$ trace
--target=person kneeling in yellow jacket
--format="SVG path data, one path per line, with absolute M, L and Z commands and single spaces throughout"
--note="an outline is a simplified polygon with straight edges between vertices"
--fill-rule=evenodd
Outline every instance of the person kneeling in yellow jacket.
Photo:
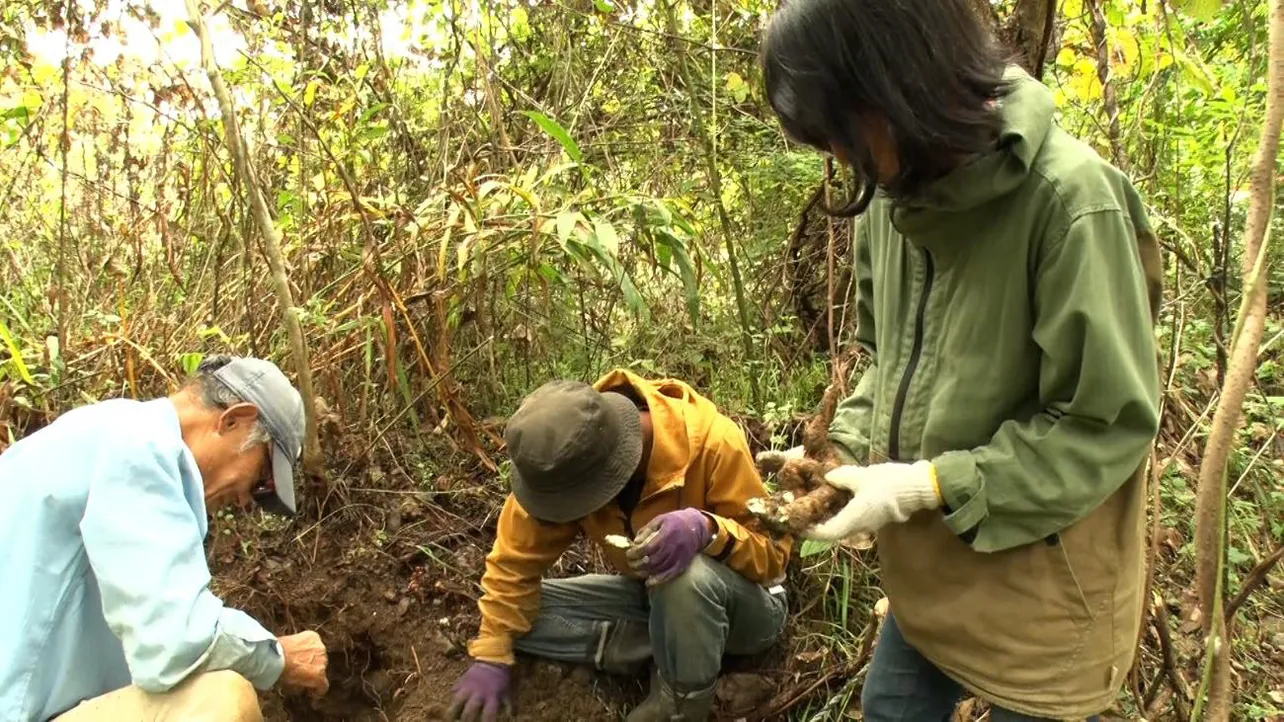
M 650 696 L 629 715 L 628 721 L 708 719 L 723 654 L 756 654 L 774 643 L 783 629 L 786 613 L 783 582 L 792 541 L 772 539 L 756 528 L 745 504 L 766 492 L 741 429 L 688 385 L 678 380 L 647 381 L 625 370 L 614 370 L 593 384 L 559 380 L 544 384 L 525 399 L 508 423 L 504 437 L 512 463 L 512 488 L 499 517 L 496 542 L 485 563 L 479 635 L 468 644 L 473 663 L 457 682 L 449 719 L 495 719 L 507 698 L 514 650 L 554 660 L 589 664 L 601 671 L 624 674 L 641 672 L 653 659 Z M 541 580 L 542 575 L 582 532 L 602 548 L 608 561 L 622 573 Z M 635 541 L 627 550 L 605 543 L 607 535 L 622 535 Z

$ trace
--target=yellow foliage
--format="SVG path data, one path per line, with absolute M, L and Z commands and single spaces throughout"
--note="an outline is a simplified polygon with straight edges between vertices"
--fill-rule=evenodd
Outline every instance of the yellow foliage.
M 38 61 L 33 64 L 31 70 L 31 74 L 34 81 L 38 86 L 49 86 L 59 81 L 60 69 L 57 67 L 48 63 Z
M 1132 32 L 1111 27 L 1108 31 L 1109 44 L 1113 51 L 1112 55 L 1113 63 L 1112 72 L 1116 74 L 1130 74 L 1137 65 L 1141 52 L 1137 36 Z

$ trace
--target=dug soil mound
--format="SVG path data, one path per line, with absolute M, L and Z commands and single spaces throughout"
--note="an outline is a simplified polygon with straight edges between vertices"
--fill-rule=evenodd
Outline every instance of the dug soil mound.
M 209 555 L 215 590 L 227 604 L 244 610 L 280 635 L 315 629 L 328 644 L 330 691 L 321 698 L 277 689 L 262 695 L 267 722 L 349 720 L 353 722 L 444 719 L 454 683 L 470 664 L 465 643 L 477 631 L 479 582 L 503 496 L 493 476 L 472 471 L 455 478 L 432 473 L 417 480 L 391 459 L 382 466 L 343 470 L 325 494 L 315 494 L 297 519 L 286 525 L 258 517 L 220 516 L 213 526 Z M 579 667 L 521 657 L 513 678 L 513 720 L 619 720 L 645 696 L 645 678 L 612 677 Z M 761 718 L 763 702 L 790 686 L 787 641 L 759 659 L 729 659 L 719 691 L 719 719 Z M 606 570 L 602 561 L 582 540 L 549 571 L 552 577 Z

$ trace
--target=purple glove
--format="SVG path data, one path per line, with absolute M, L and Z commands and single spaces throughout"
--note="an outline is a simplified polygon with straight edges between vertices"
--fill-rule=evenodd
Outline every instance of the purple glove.
M 658 515 L 637 534 L 638 543 L 631 547 L 627 553 L 632 569 L 647 578 L 647 585 L 652 586 L 664 583 L 684 572 L 694 559 L 713 538 L 712 520 L 697 508 L 685 508 L 679 510 Z
M 454 698 L 445 719 L 467 722 L 480 719 L 489 722 L 497 720 L 501 705 L 506 707 L 510 675 L 509 666 L 479 661 L 475 661 L 459 679 L 454 688 Z

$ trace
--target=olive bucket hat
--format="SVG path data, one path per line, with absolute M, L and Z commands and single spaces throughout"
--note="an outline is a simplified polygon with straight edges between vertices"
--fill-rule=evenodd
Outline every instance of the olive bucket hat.
M 512 490 L 519 504 L 531 515 L 542 520 L 559 523 L 579 519 L 601 508 L 621 491 L 636 469 L 641 458 L 643 443 L 640 412 L 628 397 L 612 392 L 600 392 L 582 381 L 556 380 L 542 385 L 526 397 L 508 422 L 505 431 L 505 442 L 512 464 Z

